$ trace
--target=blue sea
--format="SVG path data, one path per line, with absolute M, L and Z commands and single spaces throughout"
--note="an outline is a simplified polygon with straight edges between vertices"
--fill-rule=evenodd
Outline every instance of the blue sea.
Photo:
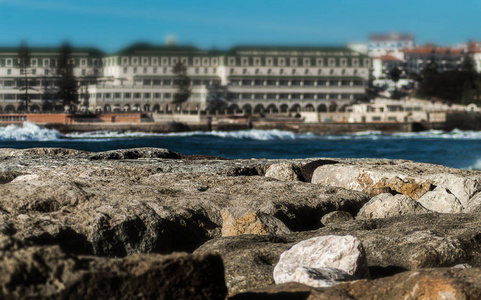
M 276 130 L 249 130 L 230 132 L 190 132 L 162 134 L 102 131 L 96 132 L 62 134 L 56 131 L 43 128 L 31 123 L 21 125 L 10 125 L 6 127 L 0 127 L 0 148 L 62 147 L 96 152 L 109 150 L 142 147 L 152 147 L 165 148 L 184 154 L 197 154 L 219 156 L 230 158 L 306 158 L 313 157 L 350 158 L 378 158 L 405 159 L 467 169 L 481 169 L 481 132 L 455 130 L 450 132 L 432 131 L 417 133 L 399 133 L 361 132 L 353 134 L 320 135 L 311 133 L 300 134 Z

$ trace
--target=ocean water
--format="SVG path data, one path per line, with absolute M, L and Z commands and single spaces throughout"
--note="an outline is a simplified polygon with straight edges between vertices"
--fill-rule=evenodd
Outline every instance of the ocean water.
M 301 134 L 276 130 L 250 130 L 231 132 L 193 132 L 160 134 L 104 131 L 84 133 L 73 133 L 64 135 L 54 130 L 45 129 L 31 123 L 24 123 L 22 126 L 10 125 L 6 127 L 0 127 L 0 147 L 5 148 L 62 147 L 96 152 L 117 149 L 140 147 L 151 147 L 166 148 L 183 154 L 198 154 L 218 156 L 229 158 L 297 158 L 320 157 L 342 158 L 346 157 L 357 158 L 379 158 L 402 159 L 438 164 L 457 168 L 481 170 L 481 132 L 455 130 L 450 132 L 432 131 L 417 133 L 402 133 L 362 132 L 353 134 L 323 135 L 309 133 Z

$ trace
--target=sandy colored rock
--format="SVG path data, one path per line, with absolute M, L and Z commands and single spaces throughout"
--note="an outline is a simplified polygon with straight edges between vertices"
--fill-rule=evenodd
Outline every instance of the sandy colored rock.
M 301 180 L 299 175 L 300 171 L 296 169 L 294 165 L 293 164 L 285 163 L 281 163 L 277 164 L 274 164 L 268 167 L 265 174 L 266 177 L 274 178 L 283 181 L 297 181 Z
M 266 214 L 257 212 L 247 208 L 237 207 L 230 208 L 224 209 L 222 211 L 223 224 L 222 227 L 222 236 L 234 236 L 244 234 L 269 234 L 273 235 L 286 234 L 291 232 L 281 221 L 274 217 Z
M 399 194 L 393 196 L 389 193 L 384 193 L 378 195 L 374 197 L 368 202 L 363 206 L 358 214 L 358 217 L 371 219 L 372 218 L 385 218 L 403 215 L 408 214 L 421 214 L 430 213 L 431 211 L 422 206 L 420 203 L 414 200 L 410 197 L 405 195 Z

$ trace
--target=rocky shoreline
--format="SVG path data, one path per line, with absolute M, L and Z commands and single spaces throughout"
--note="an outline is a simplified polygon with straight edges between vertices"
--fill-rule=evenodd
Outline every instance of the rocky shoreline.
M 173 299 L 417 299 L 475 299 L 481 297 L 481 202 L 481 172 L 462 170 L 404 160 L 315 158 L 290 160 L 247 159 L 231 160 L 214 157 L 184 155 L 163 149 L 144 148 L 92 153 L 69 149 L 38 148 L 24 150 L 0 149 L 0 299 L 56 299 L 79 298 L 116 299 L 148 298 Z

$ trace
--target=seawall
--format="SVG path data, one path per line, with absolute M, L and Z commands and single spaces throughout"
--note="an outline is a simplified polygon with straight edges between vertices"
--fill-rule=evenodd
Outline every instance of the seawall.
M 275 129 L 300 133 L 310 132 L 321 134 L 331 134 L 350 133 L 366 131 L 399 132 L 407 132 L 420 131 L 432 129 L 444 129 L 444 123 L 420 123 L 408 122 L 364 123 L 311 123 L 289 122 L 272 122 L 230 123 L 189 123 L 170 122 L 166 123 L 93 123 L 71 124 L 45 124 L 41 126 L 51 129 L 55 129 L 63 133 L 74 132 L 105 131 L 127 131 L 157 133 L 181 132 L 190 131 L 230 131 L 251 129 L 268 130 Z

